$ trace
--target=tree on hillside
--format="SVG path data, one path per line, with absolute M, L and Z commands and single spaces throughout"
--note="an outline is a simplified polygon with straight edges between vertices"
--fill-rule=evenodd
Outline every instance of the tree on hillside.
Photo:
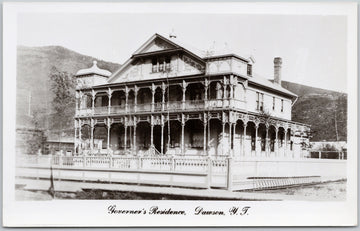
M 74 76 L 66 72 L 59 71 L 56 67 L 52 67 L 50 73 L 51 90 L 52 90 L 54 96 L 52 100 L 52 112 L 50 117 L 50 130 L 62 132 L 62 135 L 69 135 L 73 133 L 73 118 L 75 110 L 75 80 Z

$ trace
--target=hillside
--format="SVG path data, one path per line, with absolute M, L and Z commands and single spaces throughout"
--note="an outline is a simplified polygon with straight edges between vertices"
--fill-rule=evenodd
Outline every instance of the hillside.
M 113 72 L 122 65 L 97 59 L 93 57 L 83 55 L 59 46 L 35 47 L 18 47 L 17 62 L 17 123 L 18 127 L 35 127 L 31 117 L 36 113 L 41 114 L 42 119 L 39 127 L 46 127 L 48 116 L 51 112 L 51 101 L 53 96 L 50 88 L 49 75 L 51 67 L 54 66 L 60 71 L 64 71 L 74 74 L 80 69 L 91 67 L 93 60 L 97 60 L 99 67 Z M 336 140 L 336 129 L 338 134 L 338 140 L 346 140 L 347 132 L 347 95 L 343 93 L 312 87 L 290 82 L 283 81 L 282 86 L 300 96 L 293 107 L 293 120 L 311 125 L 311 129 L 313 133 L 312 141 L 327 140 Z M 75 114 L 72 108 L 69 113 L 71 117 Z
M 97 60 L 99 68 L 103 68 L 113 72 L 121 66 L 119 64 L 108 62 L 92 57 L 84 55 L 78 53 L 60 46 L 30 47 L 19 46 L 17 50 L 17 127 L 29 127 L 33 126 L 31 114 L 32 115 L 36 112 L 44 114 L 49 114 L 51 109 L 50 105 L 53 96 L 50 90 L 49 74 L 52 67 L 56 67 L 58 70 L 74 74 L 80 69 L 87 68 L 92 65 L 93 60 Z
M 282 86 L 298 95 L 299 97 L 292 109 L 292 120 L 295 121 L 305 123 L 311 125 L 312 137 L 311 141 L 323 141 L 321 140 L 334 141 L 338 140 L 347 141 L 347 94 L 313 87 L 303 85 L 286 81 L 282 81 Z

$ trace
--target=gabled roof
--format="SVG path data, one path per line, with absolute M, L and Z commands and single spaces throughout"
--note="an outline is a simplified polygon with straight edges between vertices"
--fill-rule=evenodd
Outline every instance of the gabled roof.
M 159 53 L 172 50 L 181 50 L 200 60 L 204 62 L 208 59 L 214 58 L 225 57 L 234 57 L 242 60 L 246 62 L 254 63 L 254 58 L 249 55 L 249 59 L 245 58 L 227 51 L 227 49 L 218 49 L 214 48 L 214 52 L 211 52 L 198 49 L 187 43 L 182 41 L 176 37 L 169 39 L 159 34 L 155 33 L 141 46 L 137 49 L 129 59 L 122 65 L 120 69 L 115 72 L 109 79 L 110 81 L 119 73 L 123 70 L 129 65 L 130 65 L 133 58 L 142 56 L 142 51 L 148 46 L 156 39 L 158 38 L 164 41 L 172 46 L 173 48 L 160 51 L 149 52 L 146 54 L 155 53 Z M 250 83 L 274 90 L 293 97 L 297 97 L 297 95 L 291 92 L 279 85 L 270 80 L 260 76 L 254 73 L 251 77 L 245 77 Z
M 298 97 L 297 95 L 290 91 L 284 88 L 280 85 L 276 83 L 275 83 L 271 80 L 265 78 L 255 73 L 253 73 L 252 77 L 247 79 L 249 82 L 255 84 L 255 85 L 259 85 L 273 89 L 277 91 L 293 97 Z

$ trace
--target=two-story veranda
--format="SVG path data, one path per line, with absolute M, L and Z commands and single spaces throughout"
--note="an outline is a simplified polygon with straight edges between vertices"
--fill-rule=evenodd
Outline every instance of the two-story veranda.
M 78 72 L 78 78 L 75 124 L 75 150 L 77 154 L 151 155 L 155 154 L 162 155 L 230 156 L 237 157 L 247 156 L 278 157 L 302 157 L 307 154 L 303 144 L 308 142 L 309 126 L 291 121 L 291 107 L 297 96 L 281 87 L 280 63 L 275 60 L 275 80 L 271 81 L 252 75 L 252 61 L 233 54 L 204 55 L 188 50 L 175 39 L 171 39 L 155 34 L 142 46 L 131 57 L 118 71 L 112 74 L 98 68 L 95 62 L 93 67 Z

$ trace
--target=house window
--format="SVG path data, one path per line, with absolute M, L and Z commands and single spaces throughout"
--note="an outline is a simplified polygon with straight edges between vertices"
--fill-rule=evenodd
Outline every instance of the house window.
M 248 76 L 252 76 L 252 65 L 248 64 L 247 65 L 247 74 Z
M 158 71 L 157 60 L 158 59 L 153 59 L 152 62 L 152 72 L 157 72 Z
M 275 97 L 273 97 L 273 105 L 272 108 L 274 112 L 275 109 Z
M 256 92 L 257 96 L 256 95 L 257 99 L 256 97 L 257 101 L 256 99 L 257 108 L 256 106 L 257 110 L 262 111 L 263 111 L 264 107 L 264 94 L 262 93 Z
M 164 58 L 156 58 L 152 59 L 152 71 L 153 73 L 160 72 L 169 71 L 171 70 L 170 61 L 171 61 L 169 57 Z
M 281 112 L 285 111 L 284 110 L 284 101 L 285 100 L 281 99 Z

